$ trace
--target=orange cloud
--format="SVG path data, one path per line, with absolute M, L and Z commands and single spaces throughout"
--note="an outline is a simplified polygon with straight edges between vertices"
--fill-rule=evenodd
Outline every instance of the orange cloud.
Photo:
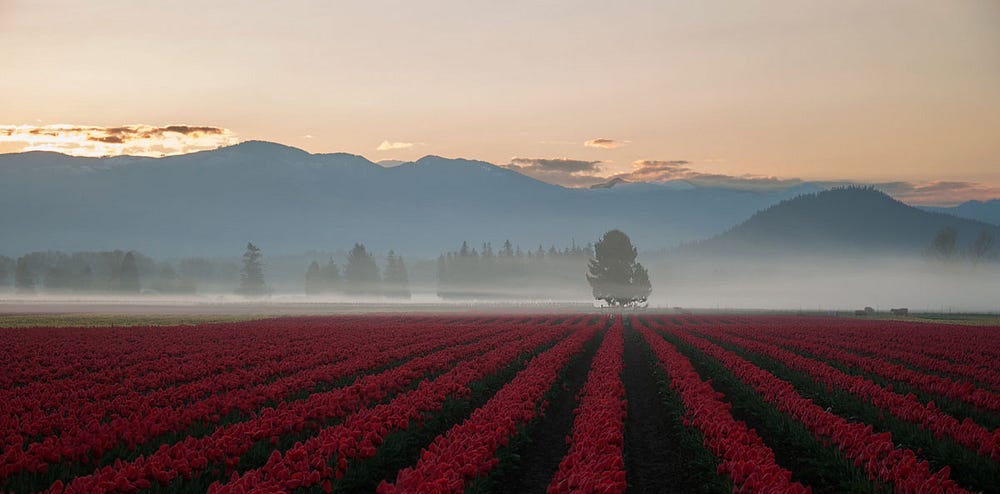
M 586 187 L 604 180 L 599 174 L 601 161 L 593 161 L 564 158 L 519 158 L 515 157 L 504 167 L 542 181 L 554 184 L 572 187 Z
M 392 142 L 385 139 L 375 150 L 382 151 L 404 149 L 410 148 L 419 145 L 424 145 L 423 143 L 403 142 Z
M 811 182 L 803 179 L 755 175 L 731 175 L 700 172 L 694 169 L 688 160 L 634 160 L 631 172 L 608 175 L 601 172 L 601 162 L 563 158 L 514 158 L 504 167 L 546 182 L 569 187 L 605 188 L 624 183 L 635 182 L 658 183 L 681 180 L 696 186 L 757 191 L 777 191 L 807 183 L 826 188 L 851 185 L 870 185 L 908 204 L 923 205 L 950 206 L 970 200 L 986 200 L 1000 197 L 1000 187 L 977 182 L 955 181 L 909 182 L 904 181 L 875 183 L 852 180 L 822 181 Z
M 64 124 L 42 125 L 0 125 L 0 142 L 19 143 L 23 145 L 21 151 L 51 151 L 70 155 L 94 157 L 128 155 L 155 157 L 182 154 L 237 144 L 239 139 L 231 130 L 219 127 L 182 125 L 156 126 L 139 124 L 109 127 Z
M 603 138 L 596 138 L 584 142 L 584 147 L 589 147 L 607 149 L 614 149 L 622 146 L 628 143 L 630 141 L 618 141 L 613 139 Z
M 970 200 L 985 200 L 1000 198 L 1000 187 L 975 182 L 959 181 L 933 181 L 925 183 L 895 182 L 875 184 L 875 187 L 900 200 L 909 204 L 924 205 L 947 206 L 955 205 Z

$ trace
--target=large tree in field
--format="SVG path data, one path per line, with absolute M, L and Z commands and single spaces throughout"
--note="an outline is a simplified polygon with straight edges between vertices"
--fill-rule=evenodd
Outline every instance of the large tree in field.
M 264 279 L 262 265 L 262 256 L 260 248 L 251 243 L 248 243 L 243 258 L 243 266 L 241 272 L 241 281 L 238 293 L 247 296 L 264 296 L 267 292 L 267 288 Z
M 589 272 L 586 278 L 591 285 L 594 299 L 603 300 L 613 307 L 633 307 L 644 303 L 651 292 L 651 286 L 647 270 L 637 260 L 637 251 L 626 234 L 618 230 L 610 230 L 594 245 L 594 257 L 589 262 Z

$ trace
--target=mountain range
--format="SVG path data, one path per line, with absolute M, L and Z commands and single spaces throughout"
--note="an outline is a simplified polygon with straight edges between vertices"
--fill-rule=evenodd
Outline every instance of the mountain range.
M 754 191 L 696 186 L 681 181 L 663 184 L 619 183 L 593 189 L 572 189 L 542 182 L 508 169 L 480 161 L 427 156 L 414 162 L 377 164 L 355 154 L 316 154 L 274 143 L 253 141 L 214 150 L 161 158 L 120 157 L 102 158 L 73 157 L 49 152 L 0 154 L 0 254 L 13 255 L 36 250 L 80 250 L 134 249 L 155 257 L 238 256 L 248 240 L 256 243 L 268 254 L 344 249 L 360 241 L 377 252 L 393 249 L 408 256 L 433 257 L 468 240 L 473 246 L 488 240 L 496 246 L 508 238 L 526 248 L 591 242 L 609 228 L 625 230 L 642 250 L 664 249 L 726 233 L 716 238 L 749 238 L 742 231 L 753 228 L 777 234 L 784 231 L 757 218 L 755 212 L 794 203 L 791 199 L 823 190 L 814 184 L 803 184 L 780 191 Z M 1000 209 L 998 200 L 980 208 L 960 207 L 947 211 L 922 211 L 886 198 L 893 204 L 871 203 L 870 207 L 889 208 L 884 219 L 889 225 L 927 223 L 904 236 L 914 243 L 942 223 L 961 221 L 942 213 L 979 214 L 980 210 Z M 783 220 L 803 227 L 809 220 L 786 214 Z M 857 208 L 851 214 L 869 215 Z M 819 214 L 813 208 L 801 214 Z M 845 228 L 844 235 L 859 233 Z
M 922 209 L 929 211 L 950 214 L 961 217 L 973 219 L 997 225 L 1000 225 L 1000 199 L 993 199 L 985 201 L 973 200 L 962 203 L 956 206 L 948 207 L 922 207 Z

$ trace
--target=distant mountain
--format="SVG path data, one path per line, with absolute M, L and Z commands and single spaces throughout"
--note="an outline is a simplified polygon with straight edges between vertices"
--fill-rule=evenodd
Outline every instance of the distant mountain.
M 343 153 L 315 154 L 273 143 L 255 141 L 215 150 L 162 158 L 83 158 L 45 152 L 0 154 L 0 254 L 15 255 L 32 250 L 66 250 L 135 249 L 156 257 L 238 255 L 249 240 L 259 244 L 267 255 L 348 248 L 359 241 L 378 252 L 393 249 L 408 256 L 434 256 L 467 240 L 474 246 L 485 240 L 497 244 L 508 238 L 526 248 L 593 241 L 606 230 L 618 227 L 629 233 L 641 249 L 652 250 L 704 238 L 730 228 L 759 210 L 801 193 L 806 189 L 766 192 L 696 187 L 689 185 L 625 184 L 609 189 L 570 189 L 541 182 L 510 170 L 479 161 L 432 156 L 386 168 L 359 156 Z
M 992 199 L 985 201 L 971 200 L 952 207 L 921 207 L 925 210 L 935 212 L 939 212 L 976 220 L 997 225 L 1000 225 L 1000 199 Z
M 621 184 L 626 184 L 631 183 L 626 180 L 620 177 L 616 177 L 608 181 L 596 184 L 590 186 L 590 189 L 609 189 Z
M 937 232 L 946 227 L 954 227 L 958 233 L 958 244 L 963 248 L 985 230 L 1000 238 L 1000 227 L 982 222 L 940 213 L 926 211 L 907 205 L 871 188 L 851 187 L 830 190 L 804 195 L 783 201 L 760 212 L 723 234 L 683 247 L 681 251 L 706 255 L 733 255 L 770 256 L 794 254 L 852 255 L 877 253 L 920 254 L 925 252 Z

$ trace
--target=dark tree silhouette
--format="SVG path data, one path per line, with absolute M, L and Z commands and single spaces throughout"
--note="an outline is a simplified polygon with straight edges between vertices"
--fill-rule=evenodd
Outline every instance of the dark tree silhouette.
M 982 230 L 969 248 L 969 256 L 972 261 L 976 263 L 989 259 L 993 254 L 993 250 L 996 243 L 994 235 L 990 231 Z
M 952 227 L 947 227 L 942 229 L 936 234 L 931 243 L 930 250 L 930 254 L 934 257 L 940 259 L 952 259 L 955 255 L 956 251 L 957 237 L 958 234 L 956 229 Z
M 129 251 L 123 258 L 119 272 L 118 285 L 118 290 L 123 293 L 138 293 L 140 290 L 139 275 L 139 271 L 135 256 L 133 252 Z
M 594 258 L 590 260 L 587 279 L 592 288 L 593 295 L 596 299 L 605 301 L 610 305 L 616 307 L 633 307 L 644 303 L 652 291 L 648 273 L 644 267 L 636 261 L 637 251 L 626 234 L 618 230 L 610 230 L 594 246 L 595 251 Z
M 391 249 L 387 256 L 387 262 L 383 279 L 383 295 L 387 297 L 398 298 L 411 298 L 408 282 L 408 274 L 403 260 L 401 256 L 397 256 Z
M 361 295 L 377 295 L 379 292 L 379 284 L 380 280 L 378 268 L 372 255 L 368 252 L 363 244 L 356 243 L 349 253 L 347 264 L 345 268 L 345 278 L 347 283 L 346 290 L 352 294 Z
M 262 257 L 261 250 L 253 244 L 248 242 L 243 258 L 243 266 L 241 272 L 240 286 L 237 293 L 246 296 L 264 296 L 267 292 L 267 288 L 264 279 L 262 265 Z
M 308 295 L 314 295 L 322 293 L 323 282 L 321 269 L 318 262 L 314 260 L 309 264 L 305 277 L 305 293 Z
M 499 255 L 506 258 L 514 257 L 515 254 L 511 243 L 508 238 L 504 243 Z
M 323 267 L 320 274 L 321 282 L 321 291 L 325 293 L 336 291 L 340 285 L 341 279 L 341 273 L 339 268 L 332 258 L 330 258 L 326 266 Z

